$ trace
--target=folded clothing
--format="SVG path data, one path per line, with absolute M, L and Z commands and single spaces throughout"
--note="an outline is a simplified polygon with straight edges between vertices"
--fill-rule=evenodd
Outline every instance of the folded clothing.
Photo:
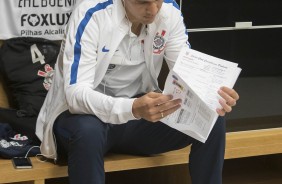
M 17 115 L 18 111 L 19 110 L 7 108 L 1 108 L 0 106 L 0 122 L 4 123 L 8 123 L 12 128 L 15 132 L 20 133 L 27 136 L 36 143 L 38 144 L 39 142 L 39 140 L 35 134 L 35 130 L 37 117 L 20 117 Z
M 27 157 L 34 156 L 41 153 L 38 144 L 35 144 L 35 142 L 27 137 L 27 136 L 19 134 L 16 133 L 9 124 L 0 122 L 0 157 L 9 159 L 15 157 L 24 157 L 29 156 Z

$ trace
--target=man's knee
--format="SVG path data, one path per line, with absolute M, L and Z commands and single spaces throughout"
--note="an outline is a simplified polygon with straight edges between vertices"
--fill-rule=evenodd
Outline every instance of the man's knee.
M 75 123 L 74 136 L 78 138 L 82 139 L 85 141 L 89 140 L 89 141 L 93 142 L 94 141 L 101 141 L 105 139 L 107 127 L 107 124 L 100 121 L 97 117 L 89 115 L 83 115 L 79 117 Z
M 214 136 L 224 140 L 225 138 L 226 128 L 225 117 L 219 116 L 214 126 L 210 136 L 211 136 L 215 137 Z

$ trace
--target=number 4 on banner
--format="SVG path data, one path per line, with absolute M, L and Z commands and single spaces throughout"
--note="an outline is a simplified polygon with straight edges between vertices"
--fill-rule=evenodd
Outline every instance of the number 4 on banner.
M 45 58 L 43 54 L 42 56 L 42 54 L 36 45 L 37 44 L 33 44 L 30 48 L 32 58 L 32 62 L 34 63 L 39 62 L 42 64 L 45 64 L 45 60 L 44 60 Z

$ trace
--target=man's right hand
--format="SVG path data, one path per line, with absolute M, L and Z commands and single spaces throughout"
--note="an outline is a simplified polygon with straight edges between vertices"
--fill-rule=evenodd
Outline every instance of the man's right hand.
M 164 117 L 174 112 L 181 107 L 181 100 L 179 99 L 173 99 L 172 101 L 172 96 L 170 95 L 166 95 L 159 93 L 153 92 L 149 92 L 143 96 L 134 100 L 132 108 L 132 112 L 135 118 L 140 119 L 138 118 L 142 118 L 152 122 L 156 122 L 163 118 Z

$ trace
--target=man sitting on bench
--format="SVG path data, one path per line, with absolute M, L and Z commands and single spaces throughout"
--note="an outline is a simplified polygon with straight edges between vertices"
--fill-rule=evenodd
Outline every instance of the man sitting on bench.
M 232 109 L 239 97 L 235 90 L 225 87 L 219 89 L 221 109 L 217 109 L 219 117 L 207 141 L 202 143 L 160 122 L 162 118 L 174 112 L 180 107 L 181 100 L 154 91 L 158 90 L 157 78 L 164 58 L 168 64 L 169 68 L 173 66 L 182 47 L 189 47 L 188 37 L 178 5 L 172 0 L 101 0 L 83 1 L 74 11 L 68 26 L 68 31 L 56 64 L 54 79 L 38 118 L 36 133 L 42 142 L 41 151 L 45 156 L 55 159 L 60 159 L 67 157 L 70 184 L 101 184 L 105 182 L 104 164 L 103 155 L 108 152 L 114 152 L 144 155 L 156 154 L 185 147 L 192 143 L 189 166 L 193 184 L 222 184 L 222 171 L 224 159 L 225 141 L 225 124 L 223 116 Z

